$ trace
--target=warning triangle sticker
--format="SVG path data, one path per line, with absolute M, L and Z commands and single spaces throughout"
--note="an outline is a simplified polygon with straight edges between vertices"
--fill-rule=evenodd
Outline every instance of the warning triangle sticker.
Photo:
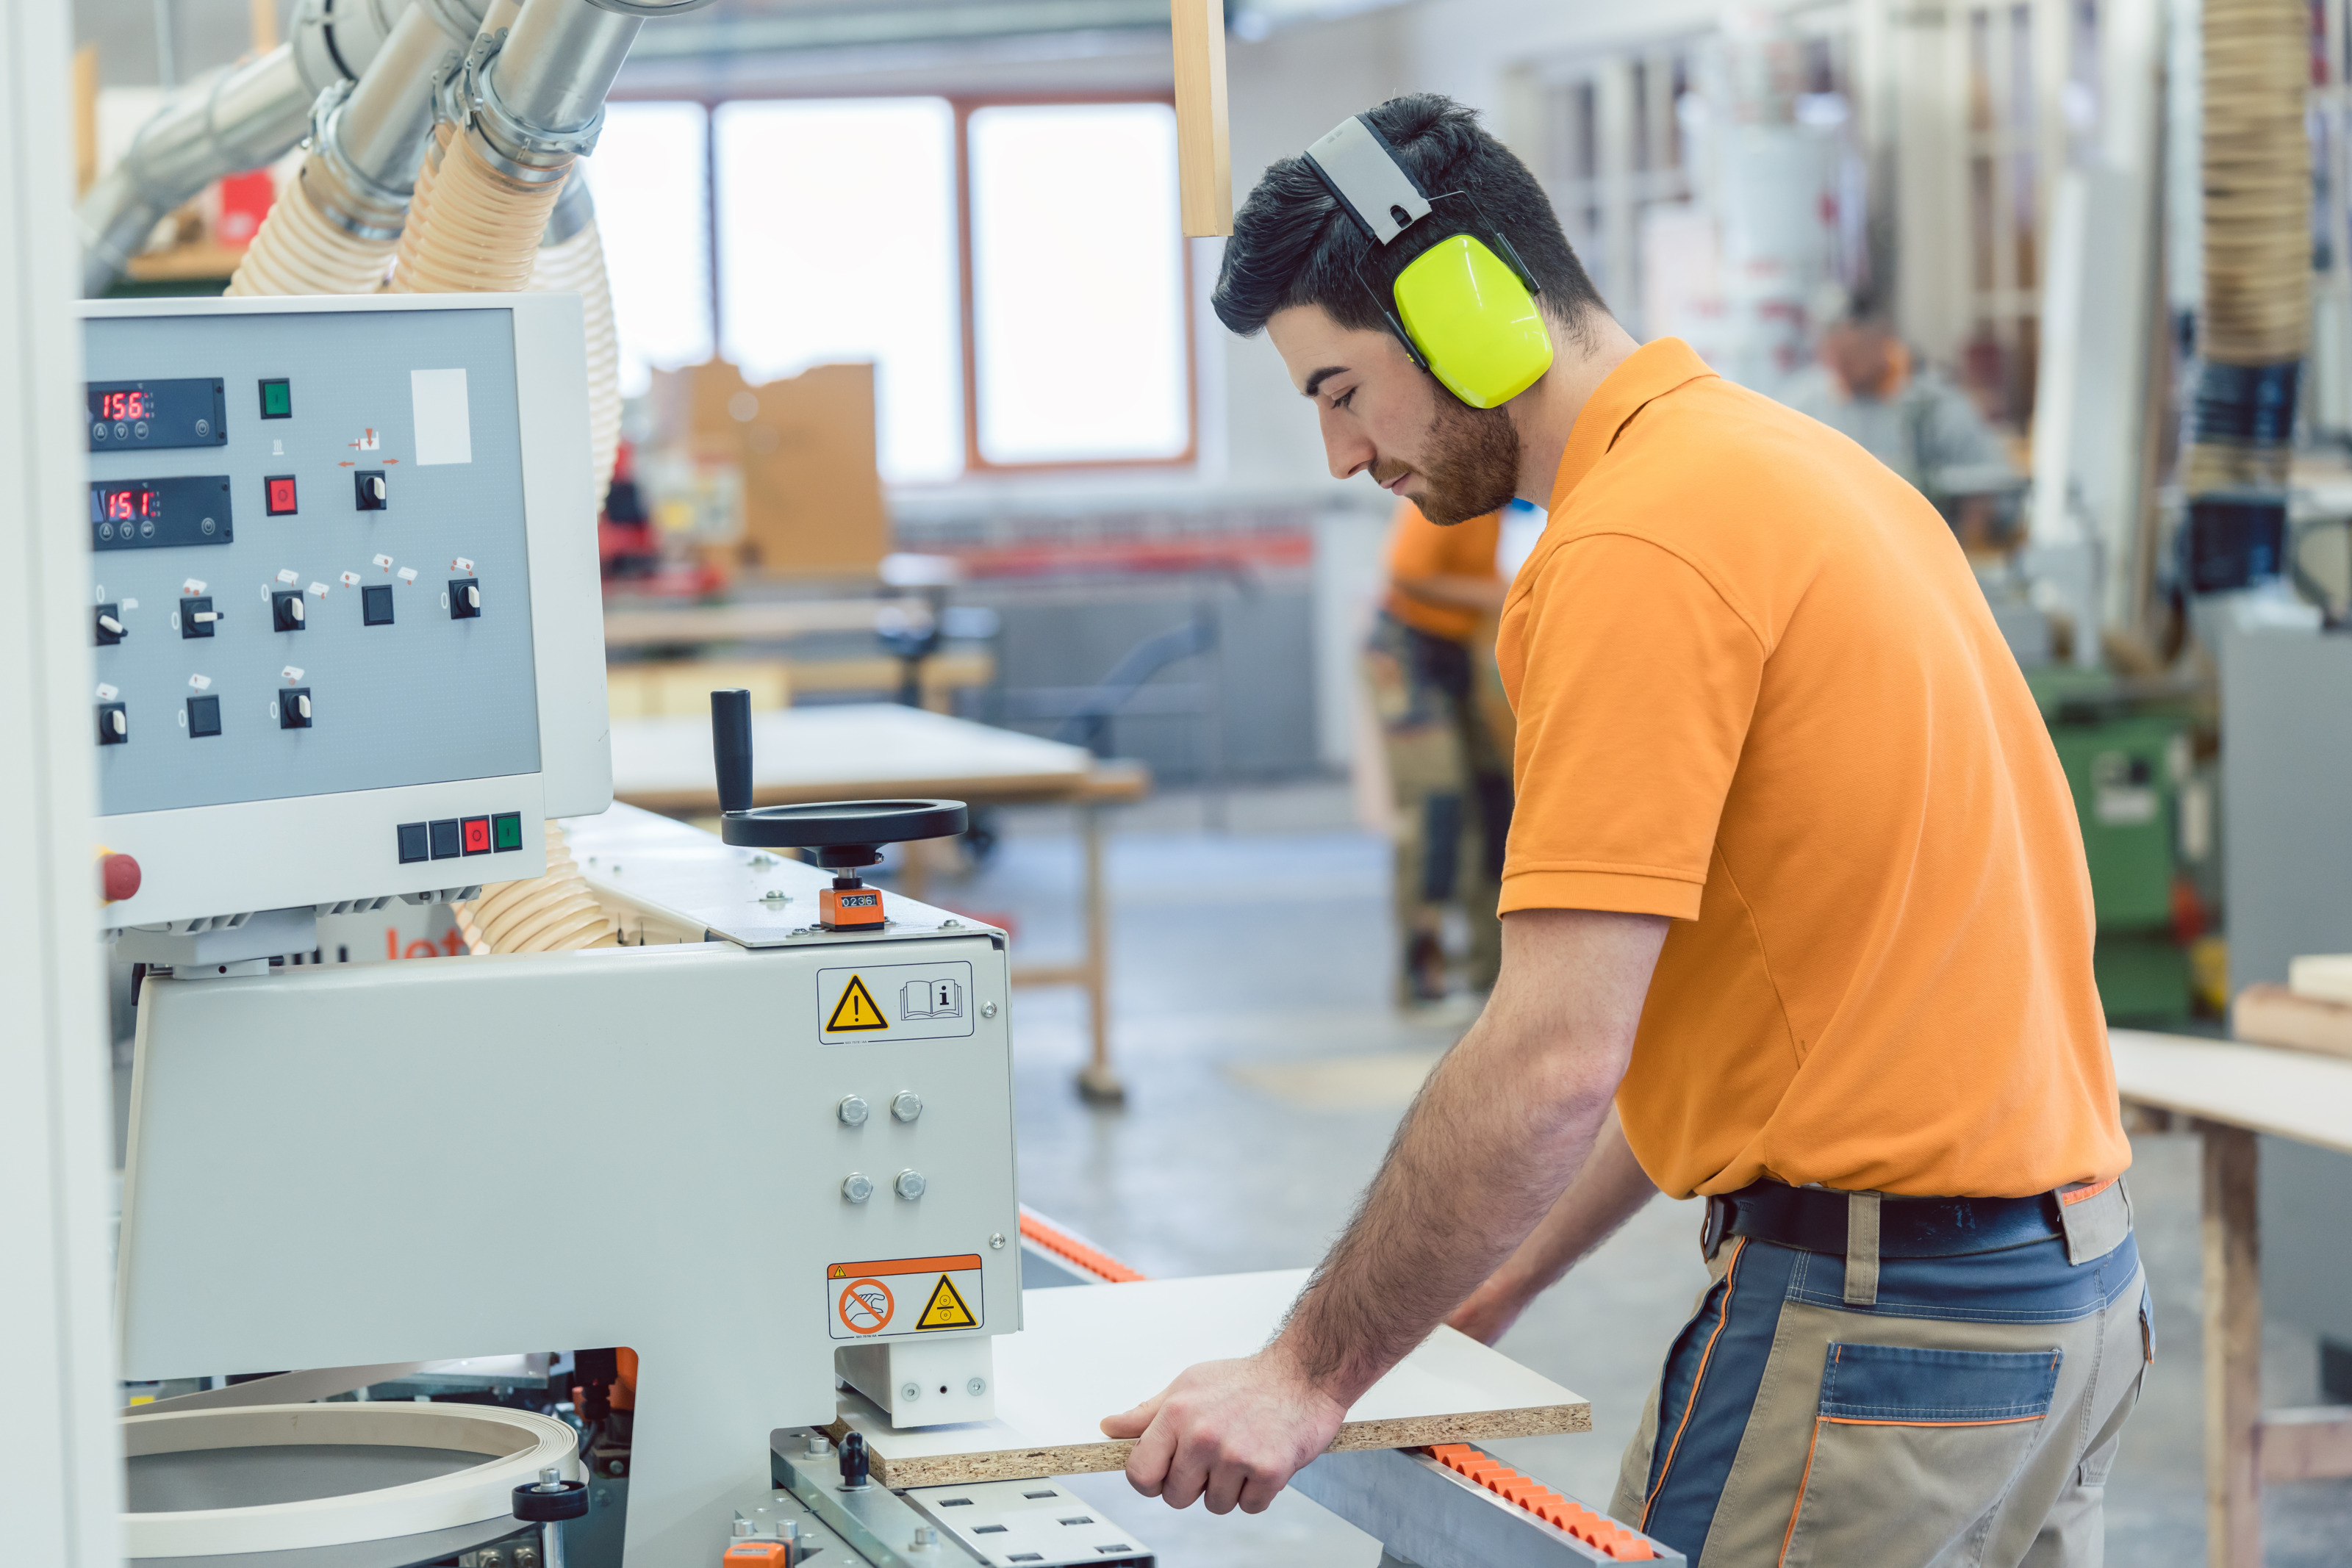
M 841 996 L 824 1027 L 825 1032 L 887 1030 L 890 1024 L 860 977 L 854 975 Z
M 968 1328 L 978 1326 L 978 1322 L 948 1276 L 942 1273 L 916 1326 L 919 1331 Z

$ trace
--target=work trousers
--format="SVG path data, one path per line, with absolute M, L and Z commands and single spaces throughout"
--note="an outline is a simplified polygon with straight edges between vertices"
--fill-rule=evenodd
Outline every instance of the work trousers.
M 1746 1237 L 1723 1239 L 1709 1264 L 1712 1281 L 1669 1354 L 1662 1380 L 1625 1454 L 1612 1512 L 1710 1568 L 2098 1568 L 2104 1558 L 2103 1488 L 2155 1349 L 2149 1299 L 2130 1228 L 2128 1198 L 2120 1181 L 2065 1211 L 2067 1235 L 1995 1251 L 1944 1259 L 1840 1258 Z M 1862 1289 L 1847 1289 L 1849 1262 Z M 1865 1270 L 1876 1264 L 1874 1300 Z
M 1507 713 L 1487 647 L 1433 636 L 1384 613 L 1378 617 L 1365 655 L 1365 671 L 1382 736 L 1396 821 L 1393 895 L 1398 933 L 1404 950 L 1400 990 L 1411 1000 L 1414 970 L 1436 944 L 1445 907 L 1459 904 L 1471 933 L 1467 978 L 1473 989 L 1491 989 L 1500 965 L 1499 883 L 1513 799 Z

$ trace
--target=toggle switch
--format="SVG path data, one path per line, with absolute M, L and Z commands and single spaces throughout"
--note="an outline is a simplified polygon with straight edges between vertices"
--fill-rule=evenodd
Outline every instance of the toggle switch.
M 99 733 L 99 743 L 102 746 L 127 744 L 127 705 L 121 702 L 108 702 L 100 704 L 97 712 Z
M 97 646 L 110 646 L 119 644 L 127 633 L 120 619 L 121 608 L 119 602 L 106 602 L 96 605 L 94 620 Z
M 271 596 L 274 630 L 280 632 L 299 632 L 306 629 L 307 611 L 302 593 L 299 590 L 274 591 Z
M 283 690 L 278 694 L 278 722 L 281 729 L 304 729 L 312 727 L 312 708 L 310 689 L 306 686 Z
M 388 488 L 385 475 L 382 469 L 358 470 L 354 476 L 356 509 L 362 511 L 383 511 L 388 509 Z
M 215 637 L 216 623 L 224 617 L 215 611 L 212 599 L 208 596 L 183 597 L 180 601 L 180 630 L 184 639 Z
M 479 618 L 481 612 L 481 596 L 478 582 L 469 579 L 452 579 L 448 584 L 448 602 L 451 619 L 466 619 Z

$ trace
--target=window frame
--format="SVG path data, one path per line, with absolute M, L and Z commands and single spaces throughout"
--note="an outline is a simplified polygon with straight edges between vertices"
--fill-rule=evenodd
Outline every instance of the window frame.
M 1179 234 L 1187 440 L 1182 451 L 1168 456 L 1096 458 L 1005 463 L 988 460 L 981 450 L 970 129 L 971 115 L 987 108 L 1156 103 L 1174 109 L 1172 89 L 1156 89 L 968 93 L 925 91 L 912 87 L 860 90 L 761 90 L 721 93 L 686 91 L 650 85 L 641 89 L 614 92 L 614 99 L 633 102 L 693 102 L 704 110 L 705 215 L 709 325 L 714 357 L 725 340 L 719 237 L 717 111 L 730 102 L 931 99 L 946 101 L 952 116 L 962 428 L 963 470 L 953 478 L 919 482 L 925 486 L 951 485 L 981 477 L 1126 471 L 1165 472 L 1197 467 L 1201 447 L 1200 350 L 1194 246 Z
M 1158 102 L 1174 110 L 1173 92 L 1103 91 L 947 95 L 954 118 L 965 458 L 964 475 L 1023 475 L 1066 471 L 1170 470 L 1197 465 L 1200 442 L 1199 352 L 1192 246 L 1180 233 L 1181 313 L 1184 355 L 1187 441 L 1181 452 L 1165 457 L 1098 458 L 1001 464 L 985 458 L 980 445 L 979 380 L 969 121 L 975 111 L 990 108 Z

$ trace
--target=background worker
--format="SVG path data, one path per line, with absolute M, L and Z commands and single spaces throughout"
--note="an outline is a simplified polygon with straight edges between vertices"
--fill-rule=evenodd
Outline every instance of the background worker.
M 1999 435 L 1964 390 L 1913 353 L 1868 297 L 1860 298 L 1822 333 L 1815 364 L 1797 372 L 1780 389 L 1779 400 L 1853 439 L 1935 503 L 1971 555 L 1997 549 L 2013 541 L 2020 519 L 2022 483 Z
M 1353 1219 L 1265 1351 L 1195 1368 L 1104 1431 L 1136 1440 L 1129 1478 L 1172 1504 L 1259 1510 L 1334 1437 L 1350 1404 L 1444 1319 L 1488 1341 L 1656 1191 L 1706 1194 L 1708 1287 L 1670 1354 L 1611 1509 L 1709 1568 L 1840 1563 L 2092 1564 L 2100 1559 L 2102 1490 L 2148 1356 L 2147 1295 L 2119 1176 L 2129 1162 L 2091 961 L 2093 903 L 2067 784 L 2032 700 L 1949 529 L 1908 484 L 1822 425 L 1717 378 L 1679 340 L 1637 346 L 1605 311 L 1526 166 L 1443 98 L 1390 101 L 1269 170 L 1237 217 L 1213 302 L 1229 329 L 1265 331 L 1318 416 L 1334 475 L 1366 473 L 1443 526 L 1492 512 L 1515 494 L 1548 507 L 1549 524 L 1507 600 L 1497 653 L 1517 718 L 1517 803 L 1504 875 L 1504 964 L 1491 1002 L 1424 1085 Z
M 1443 927 L 1448 908 L 1462 908 L 1470 932 L 1465 979 L 1473 993 L 1490 991 L 1499 969 L 1501 930 L 1496 909 L 1511 807 L 1510 730 L 1493 659 L 1493 625 L 1508 587 L 1496 566 L 1501 515 L 1490 513 L 1447 528 L 1432 524 L 1410 501 L 1400 503 L 1388 545 L 1389 589 L 1364 655 L 1365 671 L 1382 738 L 1393 808 L 1394 910 L 1402 953 L 1398 981 L 1400 1005 L 1438 1002 L 1450 991 Z

